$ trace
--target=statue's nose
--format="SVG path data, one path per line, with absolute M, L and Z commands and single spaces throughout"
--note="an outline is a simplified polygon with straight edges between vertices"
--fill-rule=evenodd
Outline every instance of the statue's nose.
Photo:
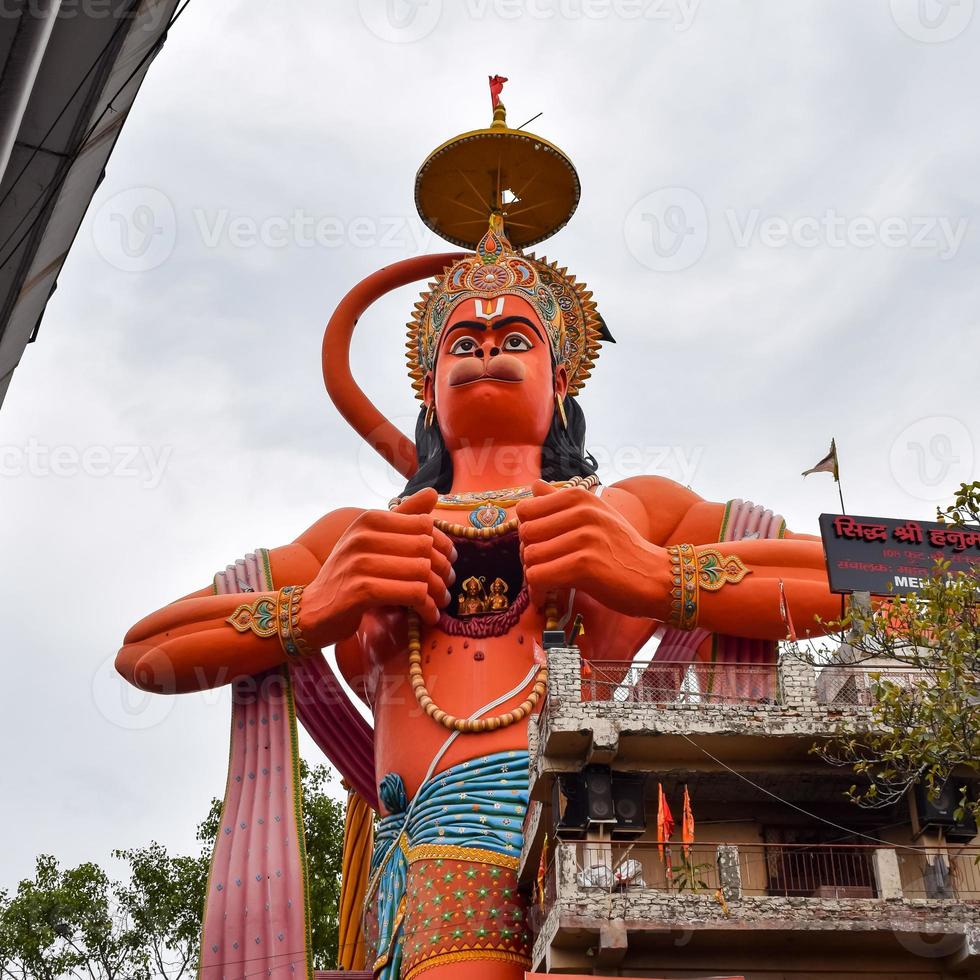
M 500 354 L 500 347 L 495 346 L 490 349 L 490 357 L 494 357 Z

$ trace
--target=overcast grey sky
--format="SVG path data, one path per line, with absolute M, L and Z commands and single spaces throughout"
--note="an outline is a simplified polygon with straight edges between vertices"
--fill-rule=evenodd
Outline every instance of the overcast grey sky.
M 323 325 L 340 297 L 363 276 L 396 259 L 443 248 L 413 213 L 413 173 L 426 154 L 449 135 L 489 123 L 488 74 L 502 73 L 511 124 L 544 112 L 531 128 L 562 146 L 580 169 L 583 200 L 570 225 L 540 249 L 588 281 L 619 344 L 605 350 L 581 399 L 606 482 L 642 471 L 672 476 L 713 500 L 747 497 L 784 512 L 792 528 L 815 532 L 817 515 L 838 505 L 830 477 L 799 478 L 837 436 L 847 505 L 854 514 L 930 518 L 936 503 L 975 471 L 980 303 L 976 92 L 980 86 L 980 28 L 970 0 L 946 8 L 936 0 L 441 0 L 420 3 L 193 0 L 149 74 L 51 300 L 36 344 L 28 348 L 0 413 L 0 549 L 6 569 L 0 888 L 27 873 L 41 850 L 73 863 L 156 838 L 176 850 L 192 848 L 194 827 L 224 783 L 228 716 L 227 692 L 139 701 L 110 670 L 125 629 L 148 611 L 209 581 L 215 571 L 251 548 L 283 544 L 332 507 L 383 504 L 398 485 L 338 417 L 323 391 L 318 357 Z M 416 410 L 403 368 L 403 328 L 416 290 L 390 296 L 363 319 L 355 345 L 355 371 L 382 409 L 409 426 Z

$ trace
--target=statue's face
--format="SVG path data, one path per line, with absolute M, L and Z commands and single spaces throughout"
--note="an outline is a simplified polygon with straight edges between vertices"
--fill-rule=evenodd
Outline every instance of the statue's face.
M 427 404 L 434 402 L 440 429 L 449 448 L 495 441 L 542 445 L 554 414 L 556 392 L 564 396 L 568 381 L 563 367 L 554 371 L 547 333 L 532 305 L 522 298 L 508 295 L 495 298 L 463 301 L 454 309 L 440 337 L 434 374 L 426 377 L 424 395 Z

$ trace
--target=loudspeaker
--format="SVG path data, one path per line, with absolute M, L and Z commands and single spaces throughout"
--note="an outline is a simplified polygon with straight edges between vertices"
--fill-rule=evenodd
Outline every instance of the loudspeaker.
M 943 830 L 947 839 L 953 842 L 970 842 L 977 834 L 977 824 L 969 812 L 963 815 L 962 819 L 957 820 L 955 814 L 960 798 L 960 788 L 954 780 L 949 780 L 940 790 L 937 797 L 931 800 L 925 787 L 919 783 L 913 789 L 917 829 L 918 833 L 930 830 Z
M 612 774 L 609 766 L 603 765 L 589 765 L 584 768 L 583 773 L 587 792 L 588 808 L 588 816 L 590 824 L 615 824 L 617 819 L 613 801 L 612 780 Z
M 552 794 L 552 808 L 553 828 L 555 836 L 564 840 L 584 839 L 588 825 L 588 809 L 587 802 L 588 796 L 583 775 L 579 773 L 559 774 L 554 780 Z
M 612 778 L 612 793 L 617 823 L 612 835 L 614 839 L 630 839 L 641 835 L 646 828 L 645 809 L 645 775 L 637 773 L 613 773 Z

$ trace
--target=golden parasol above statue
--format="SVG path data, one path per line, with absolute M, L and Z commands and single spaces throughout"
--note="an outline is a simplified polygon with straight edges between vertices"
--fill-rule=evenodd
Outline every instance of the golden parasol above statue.
M 490 127 L 464 133 L 445 142 L 428 156 L 415 175 L 415 202 L 423 223 L 438 235 L 456 245 L 473 251 L 486 231 L 488 214 L 497 213 L 503 217 L 505 233 L 514 247 L 525 248 L 541 242 L 562 228 L 575 212 L 580 196 L 579 176 L 569 158 L 555 144 L 522 129 L 508 128 L 506 111 L 498 96 L 506 79 L 494 75 L 489 79 L 494 116 Z

